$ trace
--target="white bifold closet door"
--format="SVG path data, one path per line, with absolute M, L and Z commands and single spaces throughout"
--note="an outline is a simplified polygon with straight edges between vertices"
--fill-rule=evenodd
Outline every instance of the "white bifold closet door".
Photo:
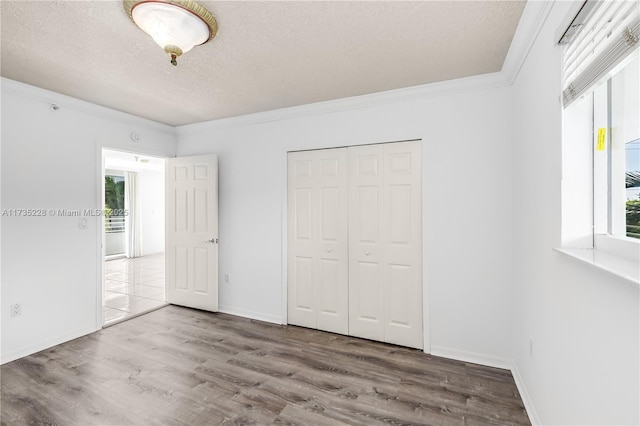
M 348 335 L 348 291 L 347 148 L 289 153 L 288 159 L 288 323 Z
M 288 164 L 288 323 L 328 331 L 418 348 L 423 348 L 422 313 L 421 195 L 420 142 L 406 142 L 289 153 Z
M 407 142 L 353 147 L 348 150 L 349 173 L 349 334 L 355 336 L 423 349 L 422 259 L 421 200 L 421 163 L 420 142 Z

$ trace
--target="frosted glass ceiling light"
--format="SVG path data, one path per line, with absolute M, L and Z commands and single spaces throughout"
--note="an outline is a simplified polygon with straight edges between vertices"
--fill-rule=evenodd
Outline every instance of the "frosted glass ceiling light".
M 123 0 L 125 10 L 136 25 L 152 37 L 154 41 L 170 55 L 172 65 L 177 65 L 177 57 L 190 50 L 195 46 L 203 44 L 215 37 L 217 30 L 216 20 L 208 10 L 193 0 Z

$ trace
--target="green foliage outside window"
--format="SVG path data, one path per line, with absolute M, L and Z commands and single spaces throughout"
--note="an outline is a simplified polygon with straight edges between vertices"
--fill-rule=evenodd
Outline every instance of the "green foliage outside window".
M 123 211 L 125 207 L 124 206 L 124 190 L 125 186 L 124 178 L 117 176 L 105 176 L 105 207 L 111 210 Z
M 626 233 L 628 237 L 640 239 L 640 198 L 636 200 L 628 200 L 626 203 Z M 640 171 L 635 171 L 633 172 L 627 172 L 625 178 L 626 188 L 637 188 L 640 193 Z
M 640 238 L 640 199 L 636 200 L 630 200 L 626 202 L 626 232 L 628 237 L 635 238 Z
M 124 217 L 123 213 L 125 206 L 124 198 L 125 196 L 125 182 L 124 177 L 120 176 L 105 176 L 105 232 L 123 232 L 124 223 L 121 219 L 115 222 L 111 219 L 118 217 Z M 114 215 L 114 210 L 118 214 Z

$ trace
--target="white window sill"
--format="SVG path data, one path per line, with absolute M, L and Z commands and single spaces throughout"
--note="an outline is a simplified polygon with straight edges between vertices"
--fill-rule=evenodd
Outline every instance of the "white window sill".
M 597 268 L 608 272 L 616 276 L 627 280 L 637 285 L 640 285 L 640 259 L 634 261 L 624 257 L 614 255 L 604 251 L 590 248 L 589 249 L 567 248 L 555 248 L 554 250 L 578 260 L 591 265 Z

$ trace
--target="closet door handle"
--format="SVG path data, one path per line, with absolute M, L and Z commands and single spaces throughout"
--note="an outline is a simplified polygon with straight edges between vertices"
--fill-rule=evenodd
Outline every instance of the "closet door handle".
M 366 251 L 365 254 L 367 256 L 369 256 L 371 253 L 368 251 Z
M 333 249 L 330 248 L 326 249 L 327 254 L 328 253 L 331 253 L 333 251 L 331 250 Z

